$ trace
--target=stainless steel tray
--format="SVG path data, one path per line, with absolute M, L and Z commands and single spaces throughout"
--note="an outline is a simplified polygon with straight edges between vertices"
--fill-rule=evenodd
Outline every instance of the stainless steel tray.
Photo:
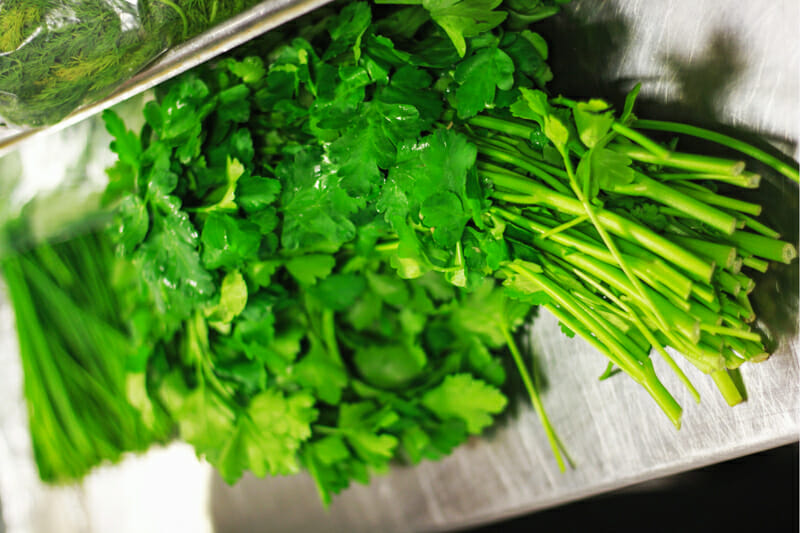
M 150 66 L 124 83 L 108 96 L 94 103 L 81 107 L 59 123 L 51 126 L 38 128 L 13 128 L 0 126 L 0 155 L 8 152 L 25 139 L 45 133 L 58 131 L 78 123 L 95 114 L 119 102 L 123 101 L 189 69 L 236 47 L 284 23 L 294 19 L 332 0 L 266 0 L 250 9 L 216 26 L 210 30 L 170 50 Z
M 366 486 L 354 486 L 339 497 L 327 512 L 321 508 L 312 482 L 306 475 L 262 480 L 247 477 L 234 487 L 225 486 L 186 446 L 177 445 L 126 461 L 122 466 L 97 470 L 81 487 L 47 488 L 36 481 L 24 421 L 20 379 L 8 309 L 0 305 L 0 441 L 0 495 L 10 531 L 220 531 L 421 531 L 446 530 L 515 515 L 795 441 L 800 437 L 800 342 L 798 335 L 798 265 L 770 270 L 757 290 L 763 314 L 780 343 L 771 360 L 742 368 L 750 400 L 729 409 L 708 379 L 687 368 L 702 396 L 702 404 L 696 405 L 661 364 L 657 369 L 685 409 L 682 429 L 677 432 L 642 390 L 623 375 L 599 383 L 606 361 L 584 342 L 563 337 L 554 318 L 543 312 L 532 326 L 530 343 L 550 384 L 543 401 L 577 468 L 559 473 L 536 417 L 521 398 L 510 417 L 488 437 L 473 440 L 443 461 L 396 469 Z M 616 0 L 604 2 L 577 1 L 551 30 L 567 36 L 554 47 L 552 60 L 561 73 L 568 67 L 578 70 L 565 90 L 593 92 L 604 97 L 629 87 L 633 79 L 643 81 L 643 105 L 651 111 L 721 123 L 766 136 L 787 154 L 798 157 L 800 93 L 800 4 L 794 0 L 721 1 L 715 0 Z M 783 179 L 766 180 L 760 199 L 767 204 L 766 215 L 796 241 L 798 228 L 798 189 Z

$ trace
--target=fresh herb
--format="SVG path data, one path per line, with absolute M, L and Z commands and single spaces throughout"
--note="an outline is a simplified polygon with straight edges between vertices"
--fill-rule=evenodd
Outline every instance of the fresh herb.
M 743 399 L 727 370 L 767 357 L 748 297 L 756 282 L 742 268 L 765 269 L 770 261 L 792 262 L 797 249 L 755 218 L 758 205 L 725 196 L 713 183 L 753 187 L 759 180 L 740 161 L 689 154 L 645 136 L 640 127 L 655 127 L 633 116 L 635 89 L 620 113 L 601 100 L 578 102 L 545 93 L 547 44 L 523 24 L 551 13 L 557 4 L 510 2 L 506 11 L 494 1 L 464 1 L 395 8 L 356 2 L 283 28 L 276 39 L 206 65 L 161 86 L 143 111 L 147 122 L 139 134 L 131 133 L 112 111 L 104 115 L 118 157 L 104 199 L 115 215 L 109 231 L 119 261 L 135 274 L 118 290 L 136 356 L 128 368 L 144 385 L 150 402 L 166 412 L 183 438 L 233 483 L 247 469 L 258 475 L 292 473 L 304 466 L 314 477 L 324 503 L 354 480 L 365 482 L 400 457 L 413 462 L 441 457 L 472 434 L 480 433 L 506 405 L 504 356 L 516 367 L 561 468 L 565 456 L 514 337 L 535 306 L 541 305 L 557 317 L 565 334 L 584 338 L 611 361 L 601 380 L 621 370 L 641 385 L 677 427 L 683 410 L 657 376 L 649 354 L 655 350 L 697 398 L 697 391 L 666 349 L 672 348 L 713 379 L 730 405 Z M 480 11 L 486 27 L 470 25 L 467 14 Z
M 0 271 L 5 279 L 10 301 L 15 311 L 20 353 L 25 377 L 24 384 L 34 456 L 42 479 L 50 482 L 63 483 L 82 477 L 93 467 L 108 461 L 118 461 L 124 452 L 143 451 L 153 443 L 165 441 L 170 435 L 171 423 L 161 408 L 149 398 L 144 374 L 129 374 L 129 363 L 137 357 L 131 346 L 128 334 L 118 315 L 120 301 L 112 283 L 114 273 L 108 270 L 115 264 L 109 242 L 100 235 L 91 234 L 52 245 L 42 244 L 30 250 L 7 256 L 0 261 Z
M 38 126 L 58 122 L 80 105 L 101 98 L 168 49 L 255 4 L 255 0 L 216 1 L 158 0 L 143 0 L 131 3 L 102 0 L 4 0 L 0 8 L 0 122 Z

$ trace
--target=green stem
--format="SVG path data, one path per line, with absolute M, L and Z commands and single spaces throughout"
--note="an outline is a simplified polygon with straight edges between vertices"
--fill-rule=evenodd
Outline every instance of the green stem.
M 734 370 L 740 367 L 746 361 L 744 358 L 740 357 L 733 352 L 730 347 L 725 346 L 722 351 L 723 356 L 726 362 L 726 368 L 729 370 Z
M 494 207 L 489 210 L 499 215 L 516 225 L 540 234 L 534 239 L 549 239 L 559 244 L 576 250 L 611 265 L 618 264 L 608 250 L 584 240 L 563 232 L 555 232 L 556 228 L 550 229 L 529 218 L 518 215 L 499 207 Z M 630 263 L 635 273 L 644 279 L 652 277 L 687 298 L 691 289 L 692 282 L 680 274 L 667 268 L 662 269 L 654 268 L 652 262 L 633 256 L 626 256 L 626 260 Z
M 548 238 L 552 236 L 563 232 L 567 230 L 588 220 L 588 216 L 587 215 L 576 217 L 564 223 L 545 231 L 541 234 L 541 238 Z
M 707 324 L 701 324 L 701 329 L 706 332 L 718 335 L 724 335 L 728 336 L 756 342 L 761 342 L 761 338 L 759 334 L 754 332 L 721 326 L 715 326 Z
M 686 272 L 695 278 L 705 282 L 710 282 L 715 266 L 705 261 L 640 224 L 604 209 L 597 209 L 597 218 L 605 228 L 618 236 L 636 243 Z M 543 205 L 567 214 L 578 216 L 586 214 L 584 207 L 578 200 L 560 194 L 528 180 L 521 180 L 506 176 L 496 176 L 492 180 L 496 186 L 519 193 L 517 199 L 520 204 Z
M 761 214 L 762 208 L 760 205 L 717 194 L 704 187 L 693 184 L 690 186 L 684 186 L 676 185 L 675 189 L 685 194 L 708 204 L 726 208 L 731 210 L 756 216 Z
M 768 262 L 757 258 L 752 256 L 742 257 L 742 265 L 755 270 L 759 272 L 763 273 L 767 272 L 769 264 Z
M 649 347 L 643 347 L 637 344 L 633 336 L 628 335 L 617 326 L 618 320 L 607 320 L 592 304 L 584 305 L 584 300 L 588 304 L 592 299 L 592 294 L 588 290 L 580 297 L 581 292 L 576 288 L 572 288 L 568 291 L 576 301 L 576 305 L 580 306 L 583 313 L 592 318 L 596 323 L 603 324 L 608 334 L 612 336 L 621 347 L 637 361 L 642 362 L 648 359 Z M 560 282 L 571 277 L 577 286 L 579 282 L 572 273 L 575 269 L 568 264 L 555 258 L 555 263 L 547 258 L 543 257 L 542 262 L 546 272 L 558 271 L 556 278 Z
M 737 256 L 737 251 L 735 247 L 728 245 L 717 243 L 682 235 L 672 233 L 666 235 L 669 239 L 713 261 L 722 268 L 729 269 L 733 266 Z
M 711 376 L 729 406 L 733 406 L 744 401 L 741 393 L 734 382 L 731 378 L 727 370 L 720 370 L 712 372 Z
M 597 290 L 623 310 L 634 323 L 650 344 L 662 357 L 684 385 L 698 404 L 700 401 L 700 395 L 689 379 L 652 333 L 648 327 L 644 324 L 638 314 L 604 286 L 577 269 L 573 271 L 585 281 L 589 283 Z
M 666 158 L 670 156 L 670 151 L 664 148 L 644 135 L 618 122 L 614 122 L 612 126 L 612 130 L 638 144 L 649 151 L 654 155 L 661 158 Z
M 719 181 L 743 188 L 747 188 L 754 189 L 759 187 L 761 176 L 753 172 L 743 171 L 740 175 L 734 176 L 723 174 L 689 173 L 661 172 L 652 174 L 653 177 L 661 181 L 679 181 L 689 183 L 696 181 Z
M 322 318 L 321 325 L 323 338 L 329 354 L 339 367 L 345 367 L 338 345 L 336 338 L 336 333 L 335 316 L 333 311 L 329 309 L 322 310 Z
M 742 288 L 738 281 L 738 279 L 725 270 L 718 270 L 715 274 L 716 281 L 720 289 L 735 297 L 738 295 Z
M 755 320 L 756 316 L 749 299 L 746 294 L 741 293 L 735 298 L 740 307 L 741 307 L 742 311 L 740 316 L 747 322 L 751 322 Z
M 380 253 L 391 252 L 397 250 L 399 246 L 399 240 L 394 241 L 386 242 L 376 244 L 374 248 L 375 251 Z
M 572 252 L 547 241 L 536 242 L 537 247 L 548 253 L 565 261 L 571 265 L 591 274 L 595 277 L 603 280 L 618 291 L 629 296 L 635 300 L 642 311 L 648 310 L 650 314 L 656 315 L 653 306 L 658 306 L 658 313 L 669 318 L 669 322 L 691 340 L 699 338 L 699 329 L 696 318 L 678 308 L 661 295 L 649 289 L 650 300 L 643 300 L 631 287 L 629 281 L 617 267 L 603 263 L 583 254 Z M 658 328 L 666 331 L 670 327 L 660 323 Z
M 565 462 L 562 456 L 561 451 L 563 447 L 547 415 L 537 389 L 531 376 L 524 362 L 521 354 L 508 328 L 503 328 L 503 334 L 516 366 L 534 408 L 544 429 L 552 451 L 555 458 L 558 464 L 560 471 L 564 472 L 566 468 Z
M 551 281 L 546 276 L 528 268 L 524 262 L 514 262 L 507 265 L 508 269 L 528 279 L 538 286 L 556 303 L 587 327 L 576 330 L 587 340 L 593 344 L 595 339 L 605 347 L 601 352 L 614 355 L 608 358 L 645 388 L 675 426 L 679 429 L 682 410 L 680 406 L 659 380 L 649 361 L 641 363 L 634 358 L 621 347 L 612 336 L 608 334 L 606 328 L 596 320 L 582 311 L 582 306 L 575 301 L 573 297 L 558 284 Z M 548 309 L 555 307 L 548 303 Z M 592 333 L 587 335 L 587 330 Z
M 551 175 L 564 180 L 568 178 L 566 171 L 559 167 L 545 161 L 542 155 L 535 150 L 529 143 L 524 140 L 502 136 L 484 137 L 473 136 L 470 139 L 478 146 L 479 151 L 485 146 L 489 146 L 500 150 L 512 155 L 529 164 Z
M 514 165 L 536 176 L 555 190 L 563 194 L 567 194 L 568 190 L 565 186 L 547 172 L 538 166 L 531 163 L 518 155 L 508 153 L 502 150 L 490 147 L 479 146 L 479 153 L 496 161 Z
M 645 120 L 635 120 L 632 126 L 644 129 L 684 134 L 705 139 L 729 147 L 770 166 L 793 181 L 800 183 L 800 172 L 797 167 L 789 165 L 777 158 L 747 143 L 723 134 L 698 127 L 667 121 Z
M 741 231 L 738 231 L 726 237 L 741 249 L 755 256 L 768 260 L 782 262 L 788 264 L 797 256 L 797 252 L 794 246 L 787 242 L 778 240 L 758 234 Z
M 541 287 L 550 298 L 581 323 L 586 325 L 584 330 L 591 332 L 590 337 L 595 336 L 606 348 L 613 356 L 612 361 L 639 383 L 645 378 L 637 361 L 626 352 L 607 332 L 603 325 L 584 313 L 581 305 L 566 291 L 558 284 L 553 282 L 548 278 L 518 263 L 509 263 L 508 268 L 517 274 L 527 278 Z
M 687 194 L 679 189 L 651 179 L 642 173 L 636 172 L 634 182 L 630 184 L 612 186 L 607 189 L 613 192 L 635 196 L 642 196 L 676 209 L 727 234 L 732 234 L 736 227 L 736 218 L 725 212 L 711 206 L 699 199 Z
M 538 133 L 538 129 L 518 122 L 482 115 L 478 115 L 467 122 L 474 126 L 501 132 L 505 134 L 529 140 L 531 136 Z
M 613 144 L 611 148 L 629 158 L 640 162 L 706 173 L 735 175 L 739 175 L 744 169 L 744 162 L 720 158 L 691 154 L 687 154 L 671 152 L 667 158 L 658 157 L 643 149 L 630 145 Z
M 755 283 L 753 279 L 742 273 L 733 274 L 743 291 L 745 291 L 745 294 L 749 294 L 755 287 Z
M 595 207 L 591 205 L 587 198 L 582 191 L 575 175 L 569 155 L 563 146 L 557 146 L 562 157 L 569 179 L 573 192 L 580 202 L 602 240 L 613 256 L 615 260 L 641 298 L 645 300 L 652 308 L 658 322 L 662 325 L 666 327 L 666 323 L 660 312 L 653 304 L 638 277 L 634 274 L 618 249 L 615 243 L 601 223 L 597 216 Z
M 779 232 L 752 218 L 745 215 L 738 215 L 745 223 L 745 227 L 746 227 L 760 234 L 773 239 L 778 239 L 782 236 Z

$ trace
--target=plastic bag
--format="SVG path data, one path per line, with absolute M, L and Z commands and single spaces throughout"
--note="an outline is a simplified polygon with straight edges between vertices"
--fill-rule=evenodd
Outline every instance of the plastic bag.
M 57 123 L 80 105 L 100 99 L 171 47 L 259 2 L 252 0 L 0 0 L 0 123 L 36 126 Z

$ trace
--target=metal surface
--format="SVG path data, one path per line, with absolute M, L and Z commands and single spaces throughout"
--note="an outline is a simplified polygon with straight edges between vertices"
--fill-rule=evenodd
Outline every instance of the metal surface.
M 547 410 L 576 467 L 560 474 L 536 416 L 521 397 L 493 434 L 472 441 L 438 463 L 426 462 L 414 468 L 398 467 L 386 476 L 376 476 L 369 486 L 355 486 L 339 496 L 325 512 L 308 475 L 260 480 L 248 476 L 233 488 L 225 485 L 185 447 L 170 447 L 91 474 L 82 487 L 47 488 L 36 482 L 21 399 L 21 384 L 8 308 L 0 304 L 0 484 L 0 492 L 9 532 L 34 531 L 88 532 L 93 531 L 273 531 L 421 531 L 444 530 L 507 517 L 783 444 L 800 439 L 800 341 L 798 335 L 798 266 L 771 269 L 755 290 L 760 311 L 779 346 L 770 360 L 741 369 L 750 400 L 733 408 L 727 406 L 708 378 L 686 368 L 703 398 L 698 406 L 658 360 L 656 369 L 684 408 L 683 427 L 677 432 L 642 389 L 623 375 L 599 383 L 606 361 L 583 341 L 563 337 L 554 318 L 543 312 L 531 329 L 531 345 L 549 385 L 542 397 Z M 618 98 L 634 79 L 643 81 L 642 108 L 652 113 L 723 124 L 766 135 L 785 152 L 798 157 L 800 90 L 800 4 L 795 0 L 722 1 L 716 0 L 615 0 L 611 2 L 579 1 L 543 33 L 551 40 L 556 81 L 572 70 L 572 77 L 559 89 L 570 95 Z M 765 216 L 796 242 L 798 230 L 798 188 L 778 178 L 765 180 L 759 200 L 766 203 Z
M 78 123 L 103 110 L 153 87 L 162 82 L 240 45 L 260 35 L 331 1 L 332 0 L 266 0 L 249 10 L 218 25 L 206 32 L 172 49 L 152 65 L 125 82 L 106 98 L 80 108 L 57 124 L 46 127 L 25 129 L 0 127 L 0 155 L 8 152 L 21 142 L 32 137 L 45 133 L 58 131 Z

